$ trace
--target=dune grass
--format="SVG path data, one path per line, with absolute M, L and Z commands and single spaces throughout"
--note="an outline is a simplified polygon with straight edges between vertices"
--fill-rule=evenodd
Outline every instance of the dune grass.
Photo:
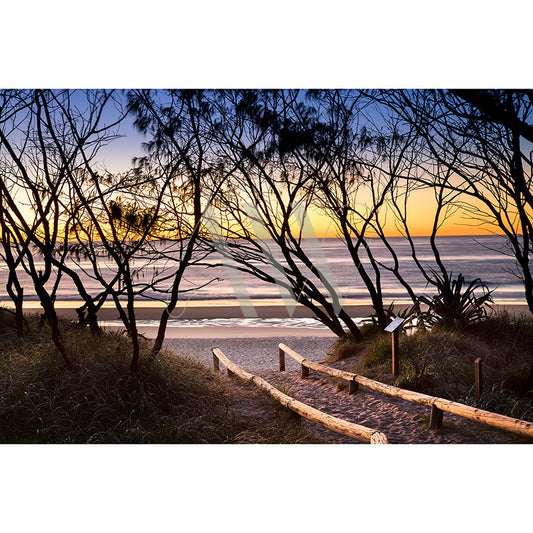
M 510 416 L 533 421 L 533 316 L 498 313 L 459 331 L 455 331 L 439 328 L 400 337 L 400 375 L 395 379 L 391 374 L 391 334 L 372 335 L 358 348 L 359 358 L 352 371 L 380 381 L 408 389 L 457 401 Z M 476 405 L 475 392 L 474 360 L 479 357 L 483 360 L 483 392 L 480 402 Z
M 62 334 L 75 368 L 71 371 L 65 369 L 55 349 L 46 326 L 40 325 L 37 316 L 28 317 L 27 331 L 23 338 L 17 339 L 12 316 L 3 309 L 0 313 L 0 443 L 233 443 L 258 442 L 267 443 L 320 442 L 292 421 L 280 410 L 273 408 L 269 423 L 256 424 L 252 417 L 239 416 L 231 408 L 231 395 L 225 380 L 194 360 L 163 351 L 152 365 L 147 364 L 151 342 L 141 339 L 141 365 L 136 376 L 129 371 L 131 349 L 129 339 L 119 332 L 105 331 L 93 337 L 88 330 L 66 322 L 62 322 Z

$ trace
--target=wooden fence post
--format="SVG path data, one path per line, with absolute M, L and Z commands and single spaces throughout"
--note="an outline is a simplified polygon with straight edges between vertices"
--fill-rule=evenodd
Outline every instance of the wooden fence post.
M 285 371 L 285 354 L 284 350 L 280 347 L 279 348 L 279 370 L 280 372 Z
M 475 372 L 475 382 L 476 402 L 480 402 L 481 397 L 482 393 L 482 381 L 483 377 L 482 372 L 482 362 L 481 358 L 476 358 L 474 362 Z
M 443 415 L 443 411 L 435 406 L 434 404 L 431 409 L 431 412 L 429 425 L 430 429 L 434 429 L 439 428 L 442 426 Z
M 213 362 L 214 370 L 215 372 L 219 372 L 219 360 L 217 356 L 213 353 Z
M 348 393 L 349 395 L 353 394 L 357 391 L 359 387 L 359 383 L 357 381 L 353 380 L 352 380 L 350 381 L 349 382 L 349 388 Z

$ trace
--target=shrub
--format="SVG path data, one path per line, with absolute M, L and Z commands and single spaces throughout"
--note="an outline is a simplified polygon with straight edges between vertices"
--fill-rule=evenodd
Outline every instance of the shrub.
M 492 293 L 478 277 L 467 285 L 462 273 L 455 279 L 452 274 L 445 273 L 441 276 L 432 270 L 434 284 L 437 289 L 437 294 L 430 298 L 423 296 L 419 297 L 419 302 L 428 306 L 427 310 L 420 313 L 419 318 L 430 327 L 437 326 L 447 329 L 453 329 L 460 330 L 471 324 L 478 322 L 488 316 L 487 309 L 492 302 Z M 482 291 L 481 296 L 476 295 L 476 291 Z

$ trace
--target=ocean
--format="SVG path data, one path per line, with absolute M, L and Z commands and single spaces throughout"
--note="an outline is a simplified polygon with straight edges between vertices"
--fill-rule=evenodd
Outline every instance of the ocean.
M 489 288 L 494 290 L 493 297 L 496 304 L 525 304 L 523 287 L 518 275 L 515 259 L 502 253 L 505 249 L 505 240 L 503 236 L 490 235 L 486 236 L 449 236 L 436 238 L 442 261 L 455 276 L 461 272 L 468 282 L 479 277 Z M 252 276 L 239 273 L 228 267 L 196 266 L 188 268 L 182 287 L 187 290 L 203 284 L 212 279 L 219 278 L 206 286 L 183 294 L 182 299 L 200 305 L 202 301 L 216 301 L 221 303 L 236 304 L 246 298 L 255 301 L 284 304 L 278 285 L 266 283 Z M 315 264 L 323 273 L 344 304 L 370 304 L 370 299 L 362 282 L 358 277 L 351 259 L 342 241 L 335 239 L 316 239 L 304 243 Z M 390 241 L 398 256 L 402 274 L 417 294 L 431 294 L 432 290 L 420 273 L 411 257 L 408 241 L 400 237 L 393 237 Z M 409 299 L 404 289 L 390 272 L 382 270 L 382 284 L 385 303 L 410 303 Z M 137 272 L 137 282 L 141 283 L 152 278 L 155 273 L 160 276 L 170 273 L 177 263 L 160 261 L 153 263 L 137 260 L 134 265 Z M 57 295 L 57 301 L 60 306 L 75 307 L 80 299 L 73 284 L 66 276 L 62 278 Z M 426 269 L 436 267 L 427 237 L 414 237 L 415 244 L 419 259 Z M 70 261 L 70 266 L 79 272 L 89 293 L 97 294 L 100 289 L 98 282 L 82 272 L 90 267 L 89 261 L 82 261 L 78 264 Z M 370 239 L 370 246 L 376 257 L 386 265 L 392 265 L 391 259 L 383 243 L 378 239 Z M 24 288 L 26 302 L 38 301 L 30 280 L 21 270 L 20 275 Z M 152 302 L 165 302 L 167 295 L 148 290 L 139 300 L 140 304 L 148 305 Z M 5 288 L 8 272 L 5 266 L 0 271 L 0 301 L 9 304 L 9 299 Z M 116 270 L 111 262 L 102 260 L 102 266 L 105 277 L 110 277 Z M 212 266 L 221 259 L 213 256 L 205 262 Z

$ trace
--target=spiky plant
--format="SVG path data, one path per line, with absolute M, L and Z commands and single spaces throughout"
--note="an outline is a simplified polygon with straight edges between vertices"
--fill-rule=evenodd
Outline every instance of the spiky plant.
M 493 303 L 492 292 L 478 277 L 468 284 L 461 273 L 454 279 L 452 272 L 439 275 L 436 271 L 431 271 L 433 276 L 433 283 L 437 290 L 437 294 L 431 297 L 421 296 L 419 302 L 428 306 L 427 310 L 420 313 L 420 319 L 430 327 L 435 326 L 458 330 L 477 322 L 488 316 L 487 309 L 492 309 L 491 304 Z M 480 290 L 482 294 L 478 295 Z

